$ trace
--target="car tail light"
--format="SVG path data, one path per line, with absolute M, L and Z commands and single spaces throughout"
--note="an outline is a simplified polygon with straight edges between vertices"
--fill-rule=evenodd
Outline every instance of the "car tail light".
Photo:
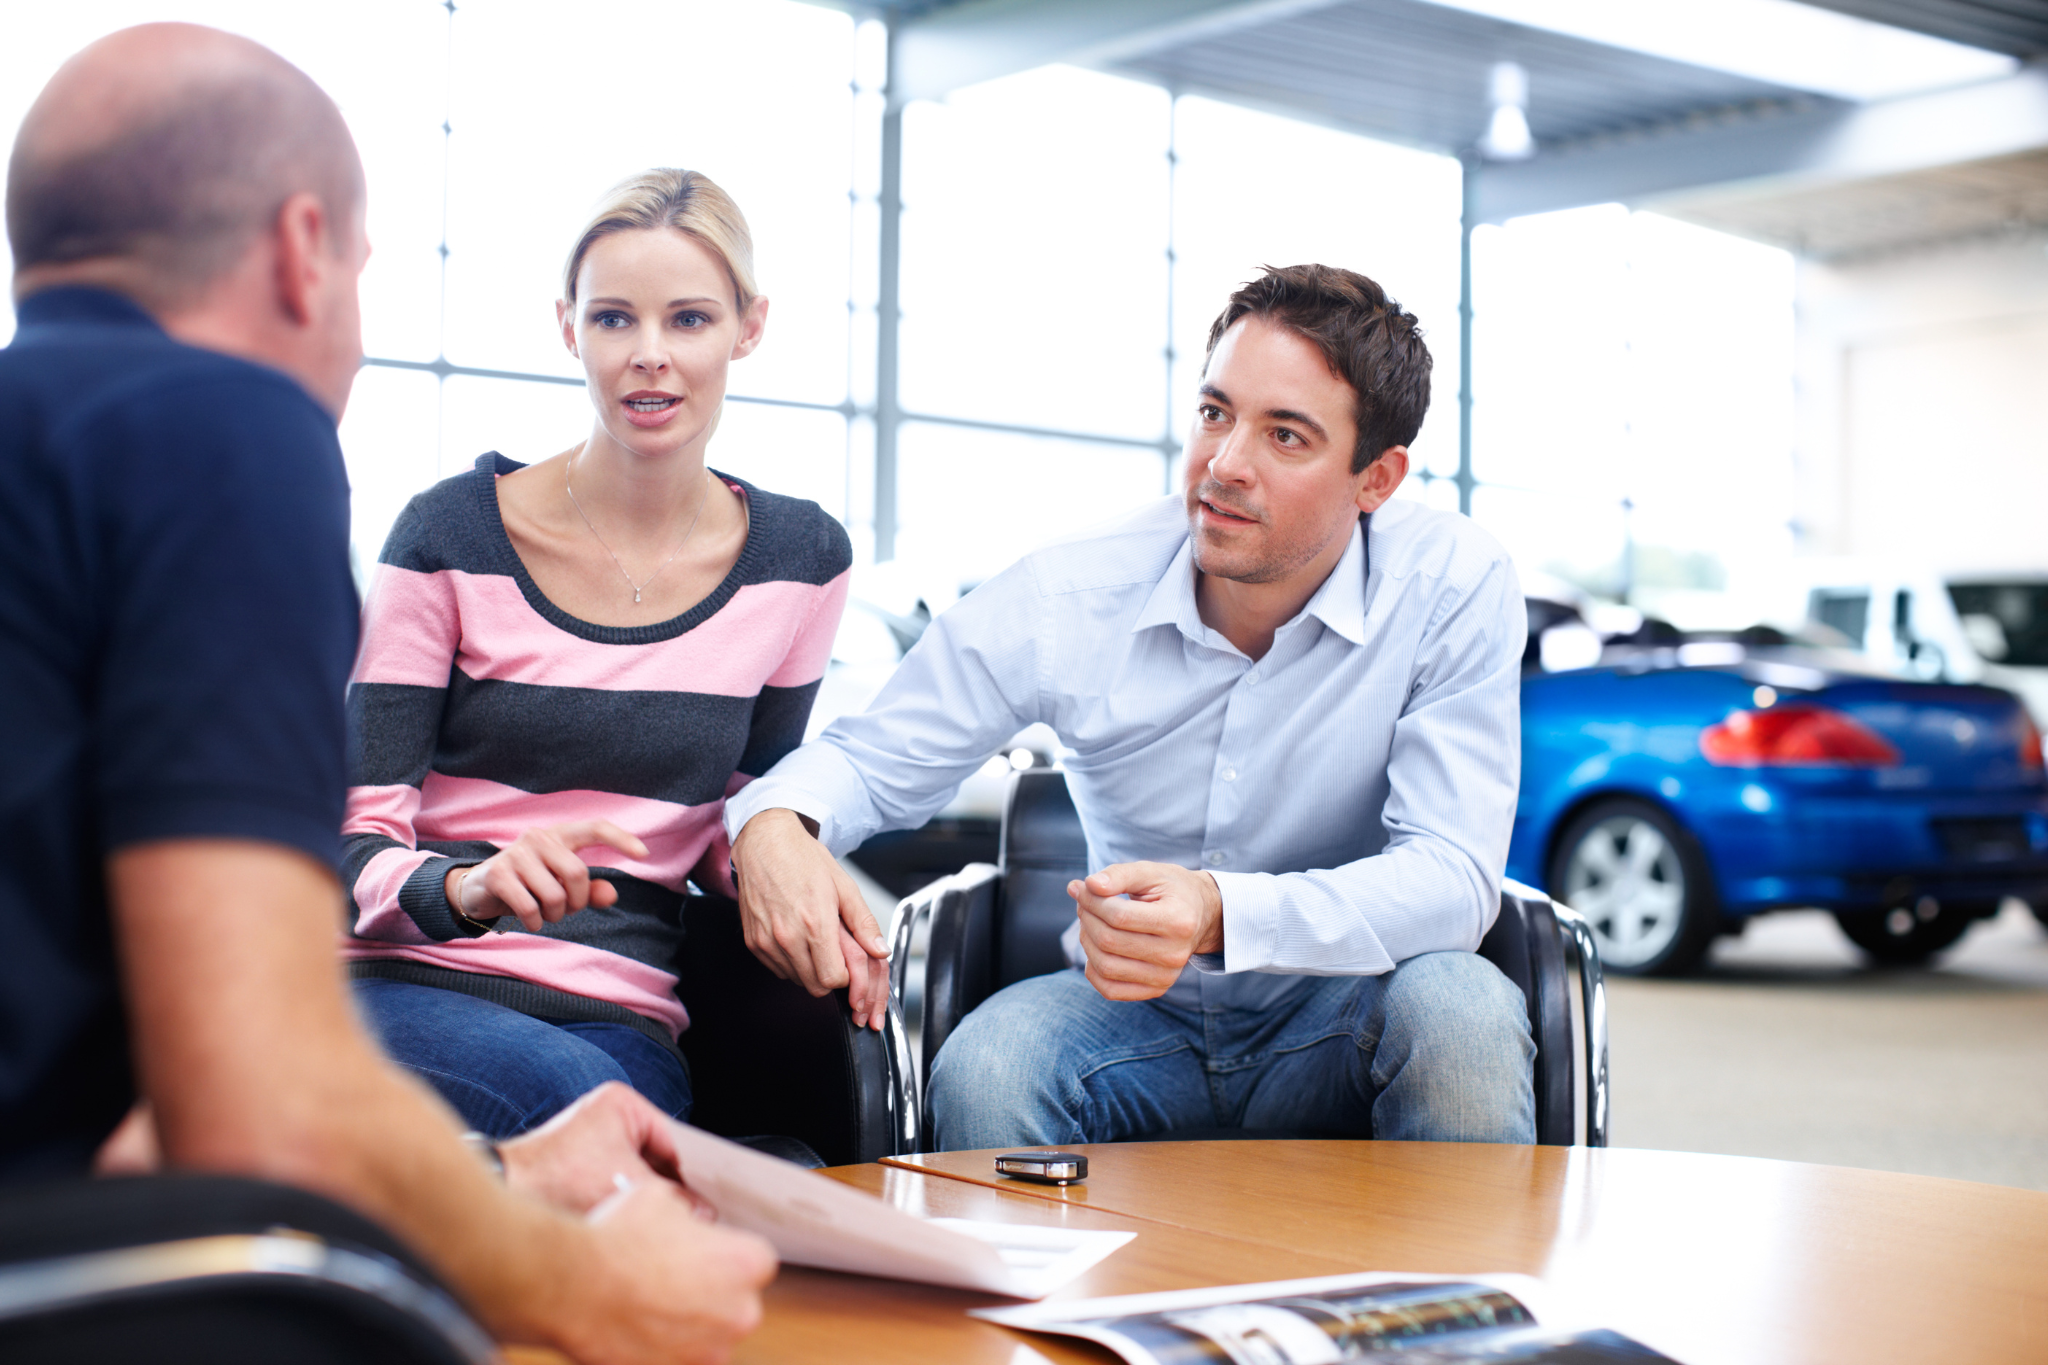
M 1894 766 L 1901 760 L 1897 750 L 1878 734 L 1845 714 L 1819 706 L 1793 705 L 1760 710 L 1739 710 L 1701 732 L 1700 751 L 1710 763 L 1723 766 L 1768 766 L 1837 764 L 1855 766 Z
M 2044 768 L 2044 760 L 2042 736 L 2029 714 L 2021 713 L 2020 762 L 2023 769 L 2038 771 Z

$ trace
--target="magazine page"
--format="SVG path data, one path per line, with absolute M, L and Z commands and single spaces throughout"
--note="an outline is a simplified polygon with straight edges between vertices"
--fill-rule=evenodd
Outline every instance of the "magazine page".
M 784 1263 L 984 1291 L 1025 1299 L 1040 1298 L 1067 1283 L 1130 1241 L 1137 1234 L 953 1219 L 923 1219 L 904 1212 L 858 1189 L 683 1124 L 672 1122 L 683 1178 L 690 1189 L 715 1209 L 721 1222 L 765 1236 Z
M 1077 1336 L 1105 1345 L 1134 1365 L 1321 1365 L 1382 1359 L 1402 1365 L 1451 1365 L 1455 1362 L 1527 1362 L 1534 1365 L 1676 1364 L 1668 1358 L 1610 1330 L 1579 1330 L 1542 1323 L 1531 1305 L 1541 1300 L 1541 1286 L 1523 1276 L 1464 1276 L 1371 1274 L 1245 1285 L 972 1311 L 972 1315 L 1014 1328 Z

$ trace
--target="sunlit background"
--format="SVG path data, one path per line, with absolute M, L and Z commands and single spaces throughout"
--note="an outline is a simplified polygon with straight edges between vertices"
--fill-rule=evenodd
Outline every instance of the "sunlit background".
M 621 177 L 655 164 L 698 168 L 729 188 L 750 218 L 772 312 L 767 344 L 740 366 L 711 458 L 716 467 L 819 503 L 847 523 L 863 561 L 873 561 L 876 246 L 884 35 L 880 23 L 792 0 L 564 5 L 528 0 L 362 0 L 340 7 L 236 0 L 116 0 L 14 15 L 0 61 L 0 122 L 11 128 L 58 62 L 96 36 L 144 19 L 185 18 L 248 34 L 300 64 L 339 100 L 368 166 L 373 259 L 362 283 L 368 355 L 342 430 L 354 495 L 356 555 L 367 565 L 406 499 L 492 449 L 532 461 L 578 441 L 592 417 L 552 322 L 561 259 L 597 196 Z M 1423 320 L 1436 359 L 1435 402 L 1405 495 L 1456 507 L 1460 166 L 1449 158 L 1095 71 L 1055 64 L 912 104 L 905 115 L 898 559 L 938 586 L 973 582 L 1063 529 L 1107 518 L 1166 489 L 1185 432 L 1209 323 L 1230 291 L 1265 265 L 1320 260 L 1369 273 Z M 1484 226 L 1475 236 L 1474 516 L 1509 544 L 1522 566 L 1602 590 L 1723 587 L 1732 568 L 1765 574 L 1797 544 L 1792 491 L 1793 262 L 1784 251 L 1611 205 Z
M 140 20 L 186 18 L 251 35 L 300 65 L 337 98 L 367 162 L 373 257 L 363 281 L 367 362 L 343 424 L 359 568 L 368 568 L 405 501 L 493 449 L 530 462 L 581 440 L 593 416 L 552 318 L 563 254 L 605 188 L 653 164 L 700 169 L 731 190 L 750 218 L 771 313 L 765 345 L 737 368 L 711 463 L 842 518 L 856 547 L 855 593 L 813 725 L 871 695 L 912 634 L 917 599 L 936 609 L 1039 542 L 1130 509 L 1171 488 L 1212 317 L 1261 266 L 1319 260 L 1371 274 L 1423 321 L 1435 358 L 1435 398 L 1403 496 L 1466 512 L 1511 548 L 1527 589 L 1567 614 L 1530 669 L 1575 668 L 1658 637 L 1644 614 L 1699 632 L 1772 621 L 1907 676 L 2008 686 L 2048 714 L 2048 67 L 2048 5 L 2038 0 L 1410 0 L 797 3 L 793 0 L 350 0 L 106 0 L 94 6 L 15 6 L 0 48 L 0 127 L 10 130 L 58 63 L 94 37 Z M 1825 912 L 1790 909 L 1714 945 L 1707 992 L 1685 983 L 1614 981 L 1615 1142 L 1885 1167 L 2048 1188 L 2048 939 L 2016 898 L 1922 975 L 1871 973 Z M 877 905 L 999 847 L 994 820 L 1010 770 L 1053 756 L 1026 732 L 941 814 L 943 868 L 908 861 Z M 888 275 L 884 208 L 900 183 L 900 273 Z M 1461 374 L 1461 299 L 1471 300 L 1471 374 Z M 883 306 L 899 302 L 893 387 Z M 884 172 L 900 124 L 900 182 Z

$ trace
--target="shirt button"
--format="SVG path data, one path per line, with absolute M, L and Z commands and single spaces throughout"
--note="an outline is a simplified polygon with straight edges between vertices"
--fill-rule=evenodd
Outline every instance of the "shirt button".
M 1221 772 L 1220 777 L 1227 782 L 1234 782 L 1238 776 L 1237 771 L 1234 767 L 1226 766 Z
M 1226 856 L 1224 852 L 1220 851 L 1211 851 L 1206 856 L 1206 860 L 1210 866 L 1221 866 L 1226 860 Z
M 1247 671 L 1243 678 L 1247 686 L 1255 686 L 1259 680 L 1259 676 L 1256 667 Z

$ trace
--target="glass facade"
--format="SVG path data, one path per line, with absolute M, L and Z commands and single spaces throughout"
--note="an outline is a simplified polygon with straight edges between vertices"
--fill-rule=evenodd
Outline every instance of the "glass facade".
M 355 494 L 355 552 L 367 565 L 408 497 L 494 448 L 524 462 L 581 440 L 592 417 L 553 315 L 563 255 L 603 189 L 647 165 L 689 165 L 724 184 L 749 216 L 771 312 L 764 346 L 733 369 L 731 398 L 710 452 L 714 466 L 819 503 L 848 523 L 859 557 L 873 559 L 877 266 L 885 37 L 882 25 L 791 0 L 552 4 L 529 0 L 358 0 L 346 6 L 277 5 L 256 0 L 113 0 L 14 20 L 0 60 L 0 117 L 11 128 L 58 62 L 97 35 L 144 19 L 185 18 L 249 34 L 299 64 L 336 95 L 369 170 L 372 259 L 363 281 L 366 365 L 341 431 Z M 1212 320 L 1230 291 L 1265 265 L 1321 260 L 1370 273 L 1422 319 L 1435 356 L 1435 400 L 1404 495 L 1456 507 L 1460 168 L 1455 160 L 1093 71 L 1048 66 L 904 110 L 897 554 L 943 589 L 980 579 L 1037 542 L 1119 513 L 1171 488 Z M 1475 236 L 1474 512 L 1524 563 L 1594 587 L 1621 586 L 1637 542 L 1725 557 L 1790 554 L 1791 261 L 1784 254 L 1610 205 L 1483 229 Z
M 1687 600 L 1671 595 L 1741 589 L 1780 570 L 1793 553 L 1793 262 L 1787 253 L 1661 217 L 1607 205 L 1517 220 L 1475 232 L 1474 517 L 1506 541 L 1525 571 L 1538 570 L 1681 617 Z

